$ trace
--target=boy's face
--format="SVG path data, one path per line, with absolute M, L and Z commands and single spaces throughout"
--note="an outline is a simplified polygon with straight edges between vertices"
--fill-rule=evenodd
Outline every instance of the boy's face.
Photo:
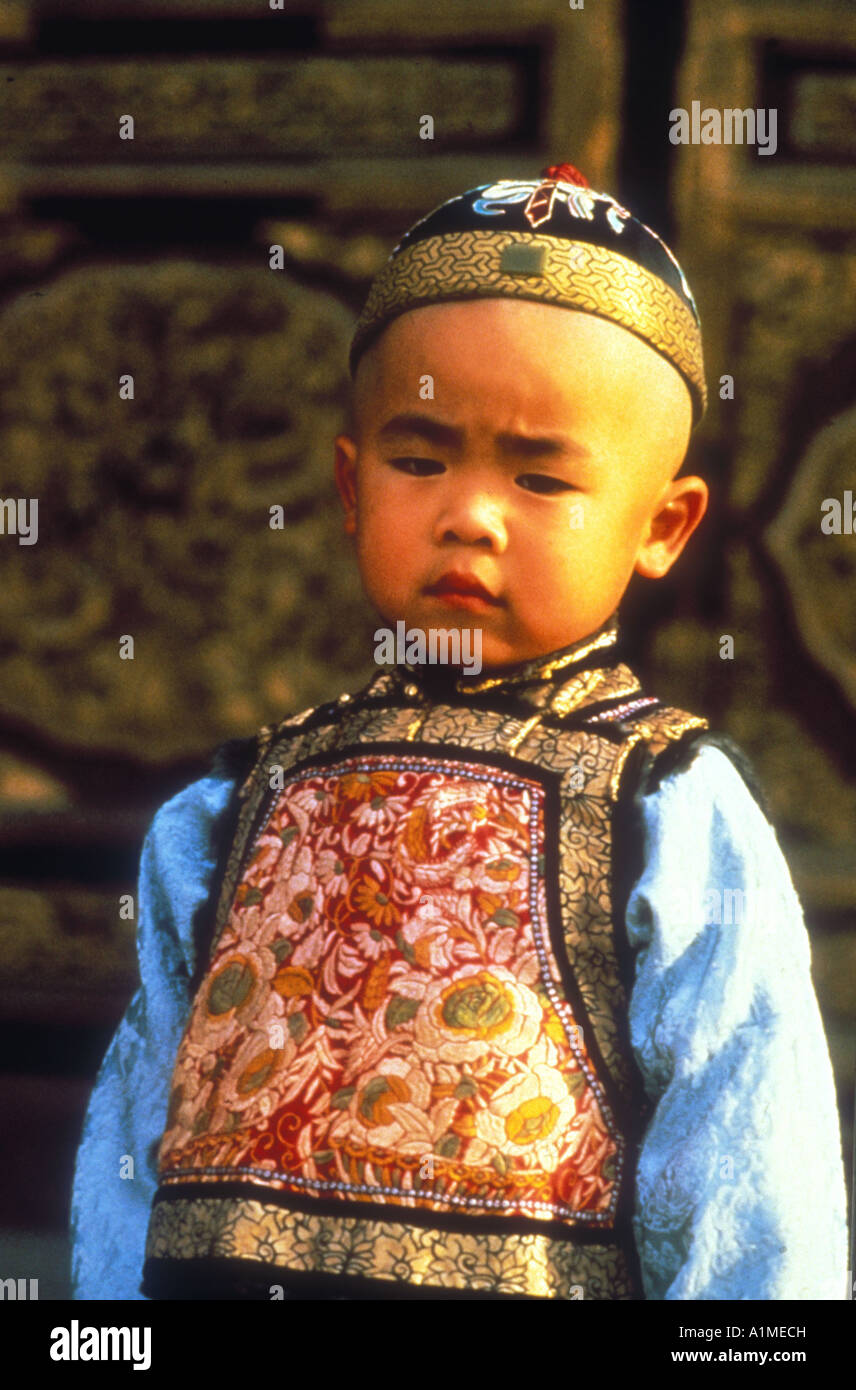
M 593 633 L 616 609 L 634 570 L 653 578 L 667 572 L 705 512 L 708 491 L 701 478 L 672 479 L 684 456 L 691 426 L 690 393 L 676 369 L 633 334 L 590 314 L 523 300 L 487 299 L 430 305 L 395 318 L 359 362 L 355 384 L 355 434 L 336 438 L 337 479 L 366 594 L 389 625 L 403 619 L 409 628 L 481 628 L 483 666 L 490 667 L 543 656 Z

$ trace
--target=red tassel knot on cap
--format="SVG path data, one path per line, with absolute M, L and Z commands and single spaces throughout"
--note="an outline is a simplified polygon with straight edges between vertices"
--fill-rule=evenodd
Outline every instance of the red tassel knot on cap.
M 567 161 L 561 164 L 548 166 L 541 171 L 541 177 L 548 180 L 553 180 L 586 188 L 591 188 L 590 184 L 586 177 L 574 166 Z

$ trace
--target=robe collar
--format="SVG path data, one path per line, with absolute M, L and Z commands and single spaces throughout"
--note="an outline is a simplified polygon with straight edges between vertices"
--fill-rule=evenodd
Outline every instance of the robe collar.
M 493 696 L 529 701 L 536 704 L 552 703 L 552 696 L 569 685 L 578 685 L 590 695 L 599 681 L 599 674 L 614 669 L 621 659 L 621 646 L 617 610 L 595 632 L 561 649 L 524 662 L 484 671 L 478 675 L 466 675 L 449 666 L 400 664 L 386 669 L 375 678 L 370 687 L 371 694 L 392 693 L 437 703 L 450 699 L 455 703 L 466 703 L 469 697 L 481 703 Z

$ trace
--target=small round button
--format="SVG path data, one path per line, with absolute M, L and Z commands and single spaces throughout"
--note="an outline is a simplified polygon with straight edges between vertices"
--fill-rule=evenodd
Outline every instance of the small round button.
M 416 685 L 411 683 L 405 686 L 404 693 L 408 698 L 413 699 L 417 697 L 419 693 L 419 689 Z
M 338 698 L 338 704 L 344 704 L 349 703 L 352 697 L 351 694 L 347 692 L 343 692 Z

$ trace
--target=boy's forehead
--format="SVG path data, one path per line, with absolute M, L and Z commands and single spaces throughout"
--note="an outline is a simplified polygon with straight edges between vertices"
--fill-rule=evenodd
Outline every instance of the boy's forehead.
M 500 340 L 521 355 L 541 358 L 545 370 L 563 371 L 563 362 L 556 357 L 556 349 L 599 352 L 606 348 L 613 358 L 634 358 L 641 363 L 657 356 L 641 336 L 606 318 L 577 309 L 522 299 L 510 299 L 499 296 L 484 295 L 470 299 L 413 306 L 397 315 L 381 329 L 365 356 L 373 355 L 387 373 L 397 367 L 408 370 L 430 355 L 442 362 L 468 346 L 483 347 Z
M 374 433 L 415 414 L 442 419 L 462 405 L 464 415 L 496 421 L 498 430 L 508 418 L 518 418 L 522 427 L 567 425 L 569 412 L 576 421 L 601 413 L 624 415 L 638 426 L 640 416 L 671 412 L 690 421 L 692 404 L 687 384 L 671 363 L 635 334 L 615 323 L 577 310 L 523 300 L 484 297 L 476 300 L 440 303 L 409 309 L 388 323 L 359 362 L 355 379 L 355 396 L 363 427 Z

